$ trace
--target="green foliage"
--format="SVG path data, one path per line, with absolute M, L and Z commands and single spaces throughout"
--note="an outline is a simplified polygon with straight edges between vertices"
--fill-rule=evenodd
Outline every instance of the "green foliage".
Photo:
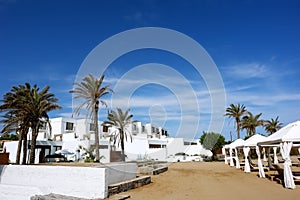
M 252 113 L 248 111 L 246 115 L 242 118 L 241 122 L 240 122 L 242 129 L 246 129 L 247 135 L 247 136 L 251 136 L 255 134 L 256 134 L 256 127 L 261 126 L 263 125 L 264 121 L 264 120 L 259 119 L 262 114 L 263 113 L 256 114 L 258 115 L 253 115 Z
M 202 136 L 200 138 L 200 142 L 203 146 L 203 147 L 212 151 L 213 155 L 213 158 L 216 153 L 217 150 L 221 148 L 225 143 L 225 137 L 218 133 L 210 132 L 203 132 Z
M 107 118 L 108 120 L 103 122 L 103 125 L 111 127 L 113 126 L 114 127 L 118 130 L 114 132 L 111 139 L 114 141 L 114 144 L 118 143 L 118 146 L 121 145 L 122 155 L 125 160 L 125 155 L 124 150 L 125 146 L 124 145 L 124 141 L 127 141 L 127 139 L 129 136 L 132 143 L 132 137 L 130 133 L 130 131 L 127 131 L 128 125 L 136 121 L 132 121 L 133 115 L 128 113 L 131 111 L 128 108 L 127 110 L 123 112 L 124 111 L 120 108 L 116 108 L 118 109 L 116 111 L 112 110 L 108 113 L 108 117 Z
M 89 75 L 83 78 L 81 82 L 75 83 L 74 84 L 75 88 L 69 92 L 74 94 L 74 99 L 82 99 L 82 103 L 81 103 L 75 107 L 74 114 L 75 114 L 79 115 L 81 109 L 86 108 L 87 113 L 87 117 L 91 117 L 93 121 L 94 125 L 95 140 L 96 158 L 97 161 L 100 161 L 99 148 L 99 139 L 98 120 L 99 104 L 104 105 L 107 109 L 107 103 L 101 99 L 114 91 L 107 85 L 103 86 L 104 76 L 103 74 L 99 79 L 91 74 L 89 74 Z
M 244 138 L 244 140 L 246 140 L 252 136 L 253 135 L 246 135 Z
M 278 115 L 275 119 L 271 118 L 271 120 L 265 120 L 264 122 L 264 126 L 267 133 L 269 133 L 269 135 L 273 134 L 274 133 L 280 129 L 281 127 L 282 129 L 282 124 L 279 120 L 278 117 L 279 119 Z
M 84 162 L 88 163 L 92 163 L 96 162 L 96 157 L 94 153 L 95 149 L 95 147 L 85 148 L 81 146 L 79 146 L 79 150 L 80 149 L 84 150 L 84 152 L 82 156 L 83 156 L 84 160 Z M 100 156 L 100 160 L 106 157 L 104 157 L 104 156 Z
M 35 159 L 35 150 L 36 140 L 38 135 L 39 129 L 41 124 L 46 122 L 50 125 L 49 119 L 48 112 L 58 109 L 62 108 L 57 104 L 58 100 L 55 95 L 49 92 L 50 88 L 49 86 L 44 87 L 41 91 L 37 85 L 32 86 L 28 83 L 25 83 L 25 85 L 13 86 L 10 92 L 4 94 L 0 107 L 0 112 L 4 114 L 1 121 L 4 124 L 2 132 L 10 133 L 13 131 L 18 132 L 22 138 L 26 138 L 29 127 L 32 131 L 31 147 L 30 152 L 30 164 L 33 164 Z M 18 148 L 17 153 L 17 163 L 18 163 L 20 151 L 20 148 Z M 51 132 L 51 126 L 50 129 Z
M 0 140 L 14 140 L 14 141 L 18 140 L 19 136 L 15 134 L 3 134 L 0 138 Z
M 235 119 L 235 125 L 237 133 L 237 137 L 240 138 L 240 133 L 241 127 L 240 123 L 241 119 L 239 119 L 247 113 L 246 107 L 242 104 L 243 105 L 237 104 L 238 105 L 230 104 L 230 105 L 226 110 L 225 116 Z

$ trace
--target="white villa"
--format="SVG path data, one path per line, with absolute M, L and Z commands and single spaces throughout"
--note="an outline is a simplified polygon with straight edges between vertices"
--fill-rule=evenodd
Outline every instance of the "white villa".
M 183 161 L 201 160 L 200 155 L 207 156 L 211 156 L 212 155 L 211 151 L 204 149 L 201 144 L 197 140 L 169 137 L 168 131 L 162 127 L 158 127 L 152 124 L 144 124 L 138 121 L 130 124 L 127 128 L 127 130 L 132 137 L 132 143 L 129 137 L 125 145 L 126 161 L 131 161 L 152 159 L 156 160 L 172 162 Z M 45 162 L 44 161 L 45 156 L 53 154 L 59 150 L 67 152 L 71 152 L 67 156 L 72 160 L 76 160 L 80 159 L 85 151 L 83 148 L 88 149 L 95 144 L 94 124 L 89 120 L 84 119 L 64 118 L 60 117 L 50 119 L 52 130 L 51 134 L 48 126 L 42 126 L 40 129 L 36 145 L 36 158 L 35 163 Z M 120 147 L 116 144 L 116 145 L 110 140 L 111 136 L 115 133 L 116 129 L 112 127 L 103 126 L 99 120 L 100 154 L 102 157 L 101 162 L 105 163 L 121 161 Z M 15 162 L 16 160 L 17 141 L 12 142 L 6 142 L 4 145 L 6 152 L 10 152 L 10 162 Z M 30 132 L 28 135 L 28 140 L 32 139 Z M 30 145 L 30 141 L 28 141 L 28 150 Z

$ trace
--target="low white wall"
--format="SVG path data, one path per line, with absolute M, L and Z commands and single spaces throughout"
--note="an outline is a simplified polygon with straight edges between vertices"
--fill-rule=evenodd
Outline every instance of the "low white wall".
M 4 143 L 4 147 L 6 150 L 6 152 L 9 152 L 9 161 L 12 163 L 16 163 L 16 155 L 18 143 L 18 141 L 9 141 L 11 142 L 6 142 Z M 21 158 L 23 154 L 24 153 L 21 153 Z M 21 159 L 22 161 L 22 158 Z
M 105 165 L 105 167 L 107 170 L 107 183 L 108 185 L 113 184 L 131 179 L 136 178 L 136 175 L 137 167 L 136 163 L 116 163 L 114 164 L 109 164 Z
M 28 186 L 24 186 L 8 185 L 0 184 L 0 199 L 3 200 L 29 200 L 30 198 L 31 197 L 37 195 L 44 195 L 44 194 L 39 188 L 35 187 Z
M 100 156 L 104 156 L 105 157 L 100 160 L 102 164 L 103 163 L 110 163 L 110 149 L 100 149 L 99 153 L 100 151 Z
M 108 185 L 124 181 L 135 178 L 136 176 L 137 167 L 135 163 L 114 163 L 112 164 L 104 165 L 97 167 L 85 167 L 63 166 L 40 166 L 28 165 L 0 165 L 0 185 L 1 199 L 12 199 L 11 198 L 22 193 L 17 194 L 13 188 L 18 187 L 20 191 L 27 190 L 28 192 L 23 194 L 24 198 L 15 198 L 18 199 L 28 199 L 36 194 L 33 193 L 38 190 L 38 194 L 47 194 L 52 193 L 89 199 L 98 198 L 106 198 L 108 194 Z M 2 193 L 3 190 L 7 193 Z M 28 198 L 25 198 L 26 194 Z
M 1 177 L 0 182 L 1 185 L 31 186 L 37 188 L 45 194 L 54 193 L 63 195 L 72 196 L 83 198 L 107 198 L 108 188 L 107 179 L 108 174 L 106 168 L 78 167 L 52 166 L 30 166 L 10 165 L 5 166 L 0 166 Z

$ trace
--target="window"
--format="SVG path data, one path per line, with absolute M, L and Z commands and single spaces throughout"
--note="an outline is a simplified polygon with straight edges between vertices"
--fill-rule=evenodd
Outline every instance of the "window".
M 133 124 L 133 131 L 136 131 L 137 129 L 137 128 L 136 124 Z
M 152 127 L 152 133 L 155 133 L 155 129 L 156 128 Z
M 95 131 L 95 124 L 94 123 L 90 123 L 90 126 L 89 131 Z
M 40 125 L 39 129 L 42 130 L 46 130 L 47 124 L 46 122 L 42 122 Z
M 99 145 L 99 148 L 102 149 L 108 149 L 108 145 Z
M 142 132 L 145 132 L 145 126 L 142 126 Z
M 66 130 L 69 131 L 73 131 L 74 129 L 74 123 L 68 122 L 66 122 Z
M 54 151 L 57 151 L 62 149 L 62 146 L 54 146 Z
M 187 146 L 192 144 L 190 142 L 186 142 L 185 140 L 184 145 Z
M 161 148 L 161 145 L 155 144 L 149 144 L 149 148 L 152 149 L 157 148 Z
M 108 132 L 108 126 L 103 126 L 103 132 Z

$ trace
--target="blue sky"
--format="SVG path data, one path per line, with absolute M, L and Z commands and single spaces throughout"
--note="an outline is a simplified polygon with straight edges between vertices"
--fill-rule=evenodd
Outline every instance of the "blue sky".
M 299 119 L 300 113 L 300 66 L 300 16 L 299 12 L 300 4 L 297 0 L 277 1 L 235 1 L 231 0 L 217 1 L 213 0 L 197 1 L 158 1 L 154 0 L 140 1 L 40 1 L 0 0 L 0 51 L 1 81 L 0 94 L 1 98 L 12 86 L 28 82 L 41 86 L 50 85 L 52 91 L 59 99 L 63 110 L 50 113 L 52 117 L 64 116 L 70 118 L 72 110 L 72 96 L 68 92 L 72 87 L 77 73 L 82 63 L 89 53 L 101 42 L 114 35 L 127 30 L 144 27 L 159 27 L 171 29 L 182 33 L 194 39 L 205 49 L 215 63 L 222 77 L 226 94 L 226 105 L 241 103 L 254 114 L 263 113 L 261 119 L 269 119 L 278 116 L 280 121 L 285 125 Z M 204 80 L 188 62 L 178 56 L 168 52 L 152 49 L 145 49 L 127 53 L 116 60 L 105 70 L 106 80 L 114 88 L 119 79 L 130 70 L 139 65 L 150 63 L 158 63 L 166 65 L 174 69 L 189 82 L 195 93 L 199 107 L 199 116 L 190 115 L 186 116 L 194 126 L 195 118 L 199 118 L 197 133 L 195 137 L 199 137 L 203 131 L 208 130 L 211 114 L 211 97 Z M 135 119 L 146 123 L 151 122 L 155 124 L 165 126 L 171 135 L 181 135 L 193 137 L 187 127 L 185 133 L 177 133 L 183 114 L 178 99 L 181 94 L 174 94 L 170 87 L 182 88 L 181 81 L 167 74 L 161 73 L 159 79 L 167 81 L 167 85 L 163 86 L 156 84 L 145 84 L 132 94 L 130 104 L 131 111 Z M 231 130 L 234 140 L 236 135 L 232 121 L 226 119 L 221 133 L 229 140 Z M 183 96 L 187 111 L 195 109 L 189 101 L 189 96 Z M 126 102 L 122 102 L 119 98 L 118 106 L 126 106 Z M 100 114 L 102 118 L 106 113 L 103 109 Z M 263 134 L 264 130 L 260 128 L 256 131 Z M 140 73 L 135 75 L 140 78 Z

